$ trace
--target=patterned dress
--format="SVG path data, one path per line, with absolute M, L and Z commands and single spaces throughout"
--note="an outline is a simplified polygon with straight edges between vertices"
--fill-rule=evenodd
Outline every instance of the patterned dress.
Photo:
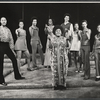
M 67 51 L 66 48 L 67 50 L 66 46 L 67 48 L 67 43 L 65 38 L 61 36 L 62 37 L 57 37 L 55 36 L 51 41 L 51 50 L 52 54 L 51 55 L 51 64 L 53 79 L 53 84 L 51 85 L 55 86 L 59 85 L 66 86 L 66 79 L 68 68 L 68 63 L 69 63 L 67 55 Z

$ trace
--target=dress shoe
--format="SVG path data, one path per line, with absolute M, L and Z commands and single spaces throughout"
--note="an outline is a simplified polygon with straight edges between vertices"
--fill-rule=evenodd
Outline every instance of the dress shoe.
M 96 78 L 95 81 L 100 81 L 100 78 Z
M 5 83 L 0 83 L 1 85 L 6 86 L 7 86 L 7 83 L 3 82 Z
M 14 78 L 17 80 L 21 80 L 26 78 L 24 77 L 20 77 L 18 78 Z

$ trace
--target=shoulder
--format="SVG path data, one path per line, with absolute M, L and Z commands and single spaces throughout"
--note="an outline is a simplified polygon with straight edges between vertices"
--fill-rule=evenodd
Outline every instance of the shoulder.
M 64 23 L 62 23 L 61 26 L 64 26 Z

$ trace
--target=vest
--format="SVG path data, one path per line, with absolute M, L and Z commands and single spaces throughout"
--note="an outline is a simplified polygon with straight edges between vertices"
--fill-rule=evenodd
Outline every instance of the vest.
M 87 29 L 86 31 L 82 31 L 81 36 L 82 40 L 81 41 L 81 45 L 90 45 L 90 40 L 88 40 L 88 38 L 86 34 L 88 31 Z
M 69 29 L 70 31 L 70 27 L 71 23 L 70 22 L 65 25 L 64 23 L 62 24 L 61 25 L 63 29 L 64 32 L 63 35 L 65 38 L 65 34 Z

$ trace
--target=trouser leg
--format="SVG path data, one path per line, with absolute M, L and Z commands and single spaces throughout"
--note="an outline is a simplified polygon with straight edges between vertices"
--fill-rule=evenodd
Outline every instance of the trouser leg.
M 13 66 L 15 78 L 20 78 L 21 76 L 18 69 L 17 61 L 15 56 L 10 48 L 8 47 L 6 51 L 7 56 L 11 59 Z
M 33 67 L 37 66 L 36 65 L 36 57 L 37 45 L 37 41 L 32 41 L 32 59 Z
M 6 81 L 4 80 L 4 76 L 3 76 L 3 60 L 4 60 L 4 52 L 3 53 L 4 49 L 2 47 L 0 47 L 0 83 L 4 83 Z M 1 45 L 0 45 L 1 46 Z
M 99 63 L 99 54 L 97 50 L 96 49 L 95 55 L 95 59 L 96 71 L 96 76 L 100 76 L 100 75 L 99 71 L 100 73 L 99 69 L 100 70 L 99 66 L 100 68 Z
M 89 57 L 90 53 L 89 48 L 88 46 L 84 48 L 85 50 L 85 75 L 86 77 L 90 77 L 90 64 Z
M 37 45 L 39 54 L 40 54 L 41 60 L 42 62 L 42 66 L 44 62 L 44 57 L 42 49 L 40 45 Z

